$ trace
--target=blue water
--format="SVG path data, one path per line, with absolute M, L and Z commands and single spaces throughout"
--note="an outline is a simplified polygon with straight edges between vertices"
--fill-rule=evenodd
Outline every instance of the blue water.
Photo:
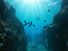
M 53 18 L 61 9 L 61 2 L 62 4 L 61 0 L 40 0 L 38 1 L 40 2 L 29 5 L 31 3 L 25 4 L 22 2 L 25 0 L 7 0 L 8 3 L 13 6 L 16 10 L 16 14 L 17 18 L 21 21 L 24 26 L 25 31 L 26 35 L 31 37 L 32 41 L 36 41 L 33 39 L 36 39 L 35 36 L 38 35 L 38 37 L 43 30 L 43 26 L 46 26 L 52 23 L 53 19 Z M 29 24 L 25 25 L 24 21 L 25 19 L 27 23 L 30 22 L 31 23 L 32 21 L 32 25 L 30 27 Z

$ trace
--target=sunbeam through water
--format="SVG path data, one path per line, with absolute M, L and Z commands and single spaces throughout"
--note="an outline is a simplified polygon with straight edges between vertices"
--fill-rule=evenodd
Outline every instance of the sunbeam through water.
M 27 37 L 30 36 L 32 40 L 32 42 L 37 43 L 35 39 L 36 34 L 37 35 L 40 35 L 41 31 L 42 32 L 44 28 L 42 27 L 49 25 L 47 24 L 51 24 L 53 20 L 54 15 L 58 13 L 60 11 L 61 7 L 61 0 L 8 0 L 6 1 L 16 9 L 16 13 L 17 17 L 22 23 L 23 24 L 24 24 L 25 31 L 27 35 Z

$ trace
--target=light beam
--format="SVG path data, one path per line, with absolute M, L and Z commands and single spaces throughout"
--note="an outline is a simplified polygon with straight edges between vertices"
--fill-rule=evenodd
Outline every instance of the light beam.
M 22 2 L 26 5 L 35 5 L 39 3 L 39 0 L 25 0 Z
M 34 4 L 38 1 L 34 0 L 24 0 L 23 2 L 26 4 Z

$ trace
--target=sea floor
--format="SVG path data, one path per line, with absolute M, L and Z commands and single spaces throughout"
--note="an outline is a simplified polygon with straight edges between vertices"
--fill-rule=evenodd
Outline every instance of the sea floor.
M 42 45 L 38 45 L 32 44 L 28 44 L 27 51 L 50 51 Z

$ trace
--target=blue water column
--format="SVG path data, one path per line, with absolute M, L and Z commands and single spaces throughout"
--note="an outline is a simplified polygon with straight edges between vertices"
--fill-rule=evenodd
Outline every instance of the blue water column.
M 43 27 L 48 25 L 52 23 L 53 19 L 53 18 L 55 15 L 56 14 L 61 10 L 61 0 L 7 0 L 11 6 L 12 5 L 16 10 L 16 13 L 17 17 L 22 23 L 24 26 L 25 32 L 27 36 L 27 37 L 31 39 L 31 41 L 35 42 L 36 36 L 39 36 L 42 31 L 43 31 Z

